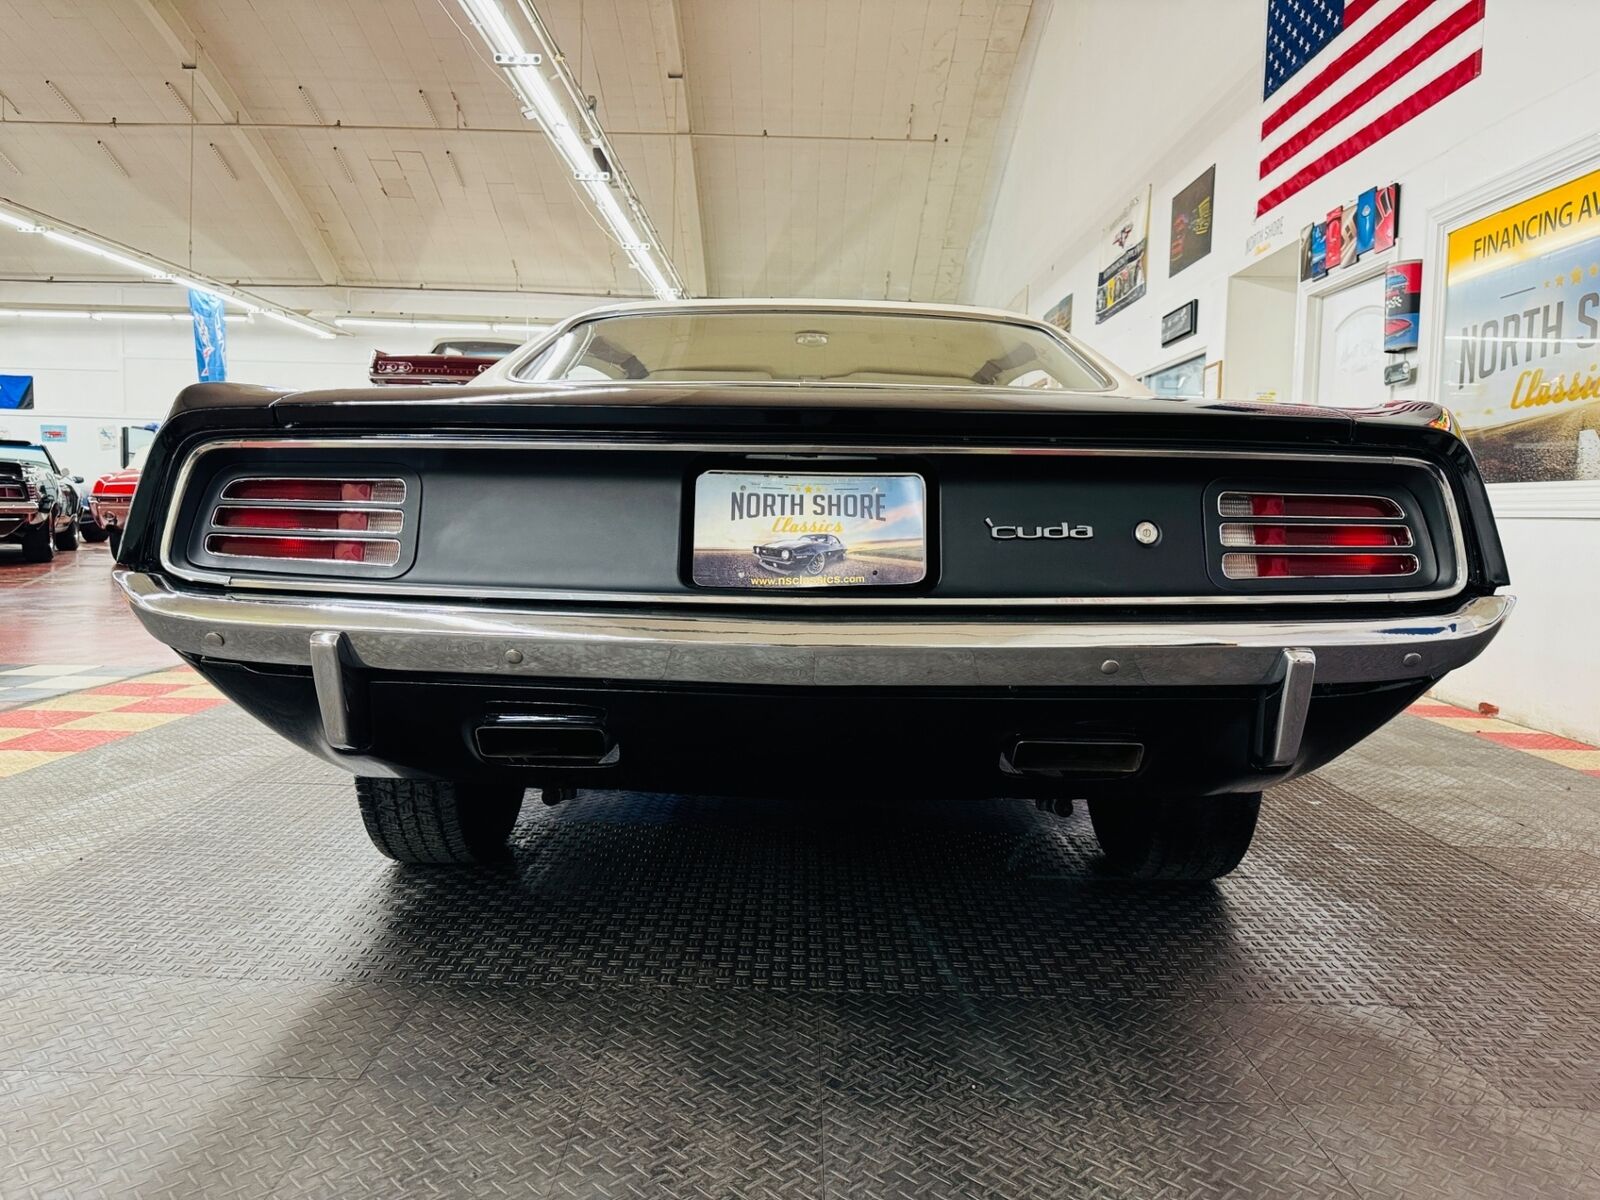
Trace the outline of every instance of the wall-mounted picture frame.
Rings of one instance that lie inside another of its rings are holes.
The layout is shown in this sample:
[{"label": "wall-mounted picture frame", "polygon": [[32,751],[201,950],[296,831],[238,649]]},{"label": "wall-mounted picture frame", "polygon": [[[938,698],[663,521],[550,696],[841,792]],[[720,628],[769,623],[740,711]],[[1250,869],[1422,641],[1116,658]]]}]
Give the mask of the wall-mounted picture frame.
[{"label": "wall-mounted picture frame", "polygon": [[1196,298],[1162,316],[1161,321],[1161,335],[1160,344],[1164,347],[1193,335],[1197,328],[1197,319],[1198,299]]},{"label": "wall-mounted picture frame", "polygon": [[1064,333],[1070,334],[1072,330],[1074,293],[1069,293],[1044,313],[1042,318],[1044,322],[1053,326]]},{"label": "wall-mounted picture frame", "polygon": [[1174,276],[1210,253],[1212,246],[1212,221],[1214,198],[1215,168],[1214,164],[1173,197],[1171,205],[1169,253],[1169,277]]}]

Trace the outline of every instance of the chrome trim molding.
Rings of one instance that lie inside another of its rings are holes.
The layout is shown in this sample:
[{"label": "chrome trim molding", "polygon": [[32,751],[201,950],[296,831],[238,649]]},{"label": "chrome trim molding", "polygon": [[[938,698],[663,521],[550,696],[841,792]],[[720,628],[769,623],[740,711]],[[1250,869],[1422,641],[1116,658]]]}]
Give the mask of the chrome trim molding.
[{"label": "chrome trim molding", "polygon": [[307,652],[326,741],[334,750],[349,751],[360,749],[351,702],[351,690],[346,686],[345,667],[349,655],[347,635],[339,631],[319,630],[309,635]]},{"label": "chrome trim molding", "polygon": [[[1401,613],[1366,619],[1139,622],[1048,622],[997,620],[839,620],[821,614],[804,617],[750,617],[729,613],[646,613],[528,609],[321,597],[225,595],[180,590],[161,577],[118,568],[113,576],[149,633],[181,653],[242,662],[311,666],[310,635],[337,630],[347,666],[379,670],[538,679],[601,679],[756,685],[1046,687],[1277,686],[1285,676],[1284,649],[1303,649],[1315,655],[1317,683],[1434,679],[1476,657],[1497,631],[1514,602],[1510,596],[1480,597],[1443,616]],[[1119,664],[1114,674],[1104,670],[1108,657]]]},{"label": "chrome trim molding", "polygon": [[1262,765],[1268,768],[1285,768],[1293,764],[1298,756],[1309,712],[1313,686],[1317,670],[1317,655],[1312,649],[1300,647],[1284,649],[1281,653],[1282,686],[1279,694]]},{"label": "chrome trim molding", "polygon": [[[809,608],[847,607],[972,608],[1012,607],[1209,606],[1271,603],[1285,605],[1430,601],[1456,595],[1466,587],[1468,570],[1464,531],[1453,492],[1442,470],[1427,460],[1411,456],[1345,454],[1310,451],[1275,451],[918,445],[876,443],[844,446],[793,444],[753,448],[712,442],[648,442],[600,439],[353,435],[348,437],[226,439],[202,444],[187,456],[179,470],[164,519],[158,557],[165,572],[177,578],[243,590],[393,597],[404,596],[554,602],[712,606],[799,605]],[[1430,474],[1439,489],[1449,521],[1455,576],[1448,586],[1424,591],[1315,594],[1213,594],[1193,596],[1037,597],[983,597],[961,598],[760,594],[606,592],[529,588],[471,588],[408,584],[404,578],[370,581],[334,577],[252,578],[181,566],[172,557],[177,515],[198,461],[208,452],[246,448],[272,451],[300,449],[411,450],[423,449],[656,451],[817,456],[911,454],[1088,457],[1166,457],[1285,462],[1297,460],[1419,467]]]}]

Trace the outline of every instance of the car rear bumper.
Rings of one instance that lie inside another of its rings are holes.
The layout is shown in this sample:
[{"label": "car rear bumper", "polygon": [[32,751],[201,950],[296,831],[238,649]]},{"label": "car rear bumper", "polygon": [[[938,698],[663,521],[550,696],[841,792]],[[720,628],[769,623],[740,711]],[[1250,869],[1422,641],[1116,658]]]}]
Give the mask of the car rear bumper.
[{"label": "car rear bumper", "polygon": [[[506,608],[321,597],[241,596],[179,589],[155,575],[119,569],[114,575],[144,625],[286,735],[357,770],[451,773],[534,766],[564,779],[571,764],[485,761],[477,730],[528,713],[603,727],[608,747],[628,725],[634,753],[590,766],[594,786],[694,786],[694,763],[719,755],[723,767],[706,772],[737,791],[741,747],[768,756],[781,744],[761,735],[820,711],[853,732],[872,727],[886,710],[928,712],[901,731],[909,749],[949,746],[944,763],[970,750],[972,773],[1002,783],[1019,740],[1058,738],[1064,744],[1182,745],[1190,757],[1196,748],[1169,732],[1174,719],[1204,731],[1227,707],[1244,734],[1228,737],[1202,791],[1249,785],[1309,768],[1359,739],[1438,677],[1477,657],[1514,605],[1511,596],[1476,597],[1447,614],[1353,618],[1150,622],[808,618]],[[1134,775],[1179,771],[1175,750],[1144,757]],[[885,734],[858,746],[860,759],[898,757]],[[1319,711],[1345,713],[1335,730],[1306,733]],[[949,723],[949,742],[926,741],[923,731]],[[800,707],[796,687],[827,699]]]},{"label": "car rear bumper", "polygon": [[101,499],[90,496],[89,508],[96,522],[104,527],[125,526],[131,506],[131,498]]},{"label": "car rear bumper", "polygon": [[149,632],[181,653],[244,662],[313,666],[313,635],[338,632],[350,661],[375,670],[516,677],[785,686],[1114,687],[1251,686],[1269,682],[1281,673],[1283,651],[1304,648],[1315,654],[1318,684],[1433,679],[1473,659],[1498,630],[1515,601],[1503,595],[1476,598],[1443,615],[1394,614],[1372,618],[1180,621],[879,620],[830,616],[770,617],[605,610],[526,609],[348,598],[233,595],[177,589],[160,576],[121,569],[114,576]]}]

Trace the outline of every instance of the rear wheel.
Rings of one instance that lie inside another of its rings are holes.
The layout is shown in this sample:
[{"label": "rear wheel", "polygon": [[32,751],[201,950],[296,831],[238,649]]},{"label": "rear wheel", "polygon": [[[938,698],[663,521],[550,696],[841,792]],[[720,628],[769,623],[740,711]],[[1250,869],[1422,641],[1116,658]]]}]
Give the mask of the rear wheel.
[{"label": "rear wheel", "polygon": [[1259,813],[1261,792],[1206,797],[1171,797],[1091,800],[1088,806],[1095,834],[1114,872],[1131,879],[1203,881],[1222,877],[1237,866],[1250,846]]},{"label": "rear wheel", "polygon": [[52,536],[55,549],[66,552],[76,551],[79,546],[79,525],[77,519],[73,519],[66,528],[58,531]]},{"label": "rear wheel", "polygon": [[122,538],[122,531],[120,527],[108,527],[105,532],[111,551],[115,557],[120,551],[120,546]]},{"label": "rear wheel", "polygon": [[53,560],[56,548],[49,526],[49,521],[45,521],[37,525],[30,526],[21,534],[20,543],[24,561],[32,563],[47,563]]},{"label": "rear wheel", "polygon": [[369,838],[380,852],[401,863],[440,865],[482,865],[505,857],[505,843],[521,808],[525,789],[515,784],[484,784],[475,782],[357,777],[357,797]]},{"label": "rear wheel", "polygon": [[82,538],[85,542],[94,543],[105,542],[109,535],[108,529],[95,522],[88,522],[83,525],[81,532]]}]

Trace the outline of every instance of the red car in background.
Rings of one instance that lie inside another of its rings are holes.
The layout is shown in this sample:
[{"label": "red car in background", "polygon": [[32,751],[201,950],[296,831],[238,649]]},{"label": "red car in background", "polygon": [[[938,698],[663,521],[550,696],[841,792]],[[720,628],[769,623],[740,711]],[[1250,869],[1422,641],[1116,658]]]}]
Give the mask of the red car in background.
[{"label": "red car in background", "polygon": [[128,467],[100,476],[95,482],[88,497],[93,523],[83,528],[84,539],[92,542],[109,540],[113,555],[119,550],[122,533],[140,476],[145,449],[141,446],[132,456]]}]

